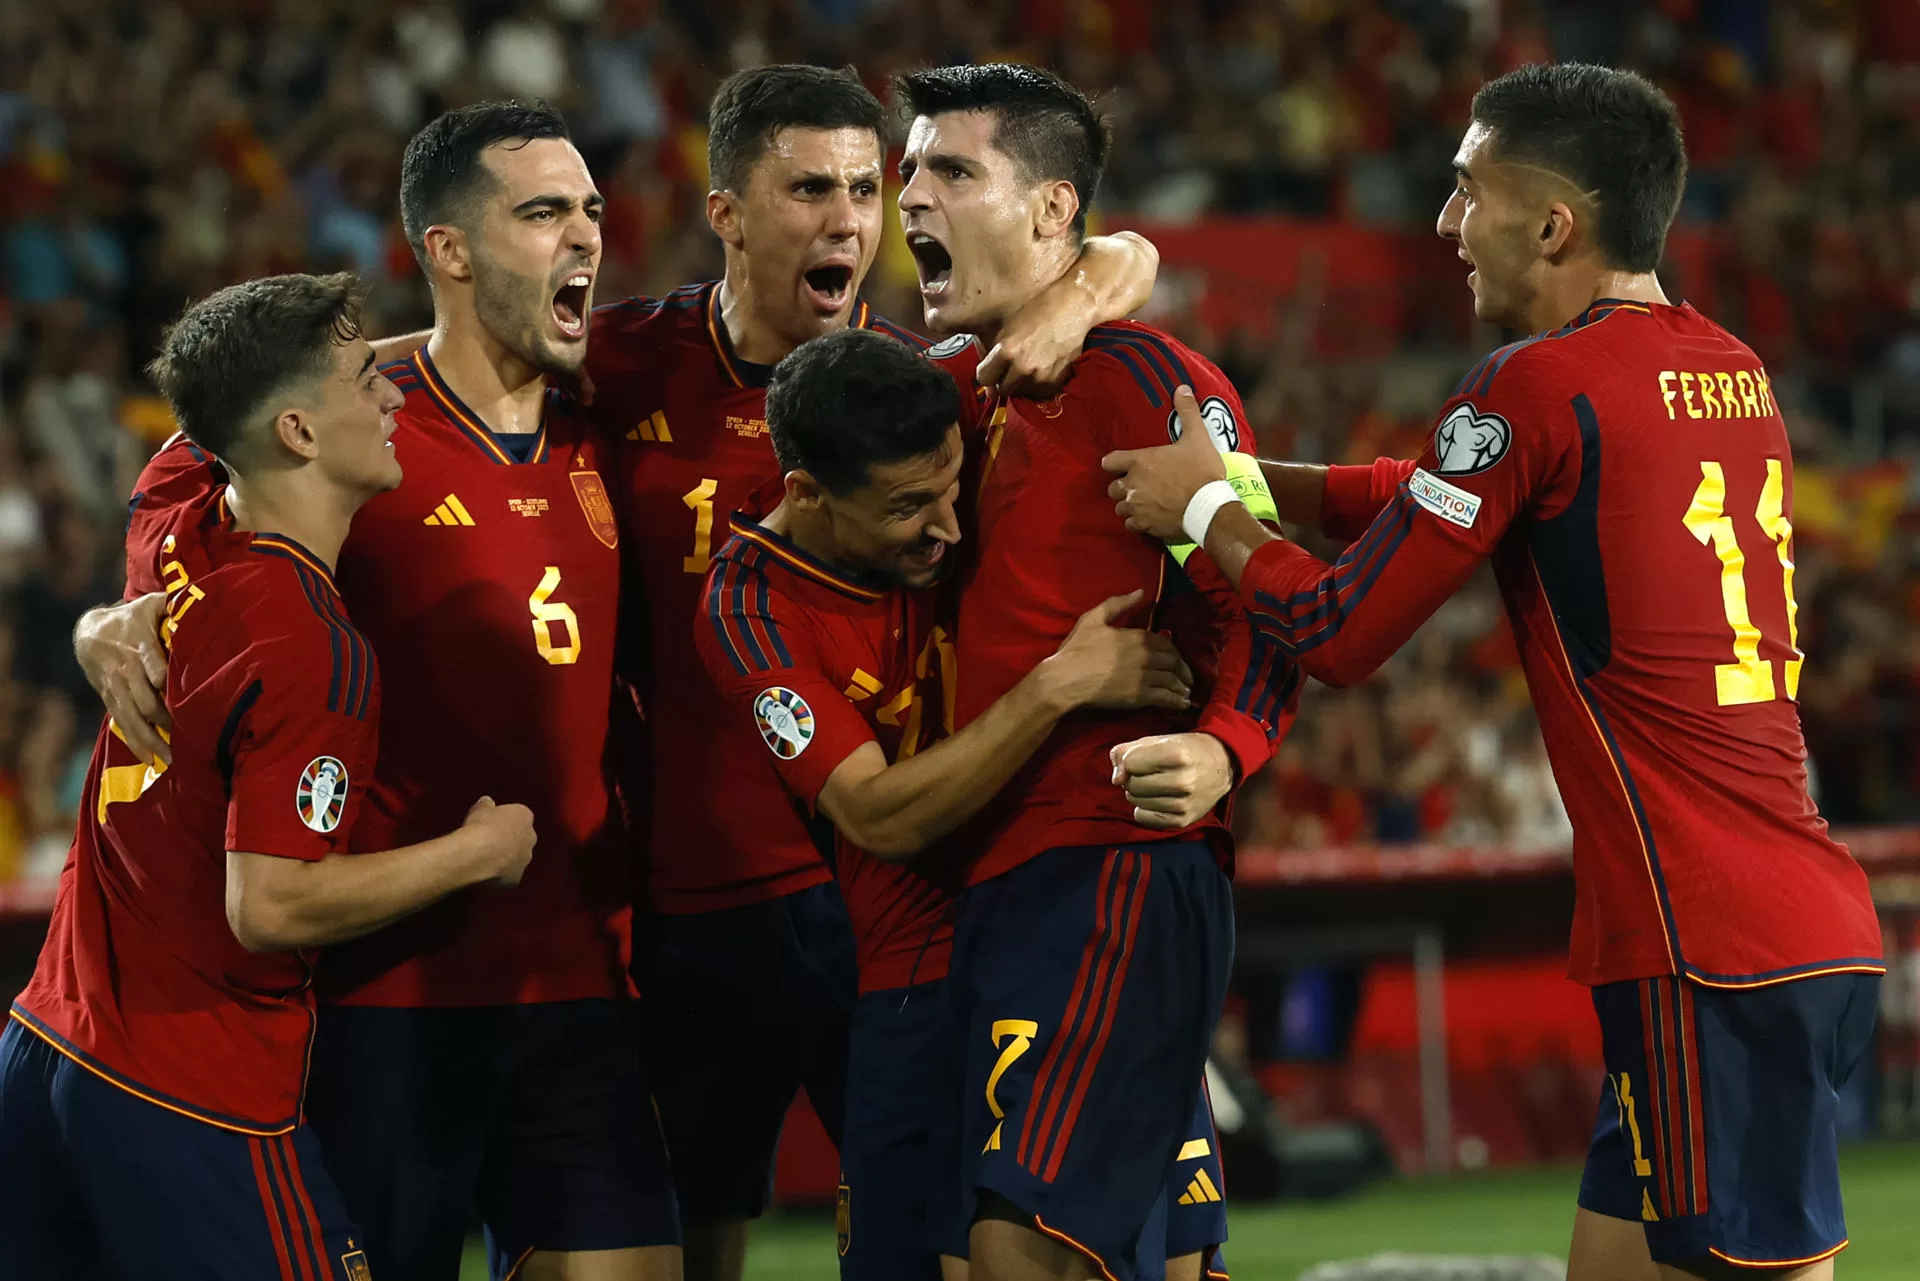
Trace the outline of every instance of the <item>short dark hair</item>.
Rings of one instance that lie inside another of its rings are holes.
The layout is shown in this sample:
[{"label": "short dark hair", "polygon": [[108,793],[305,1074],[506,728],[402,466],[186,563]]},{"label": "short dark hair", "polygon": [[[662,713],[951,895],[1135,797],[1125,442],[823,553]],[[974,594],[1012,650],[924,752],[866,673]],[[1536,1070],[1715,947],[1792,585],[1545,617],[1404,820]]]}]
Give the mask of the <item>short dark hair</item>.
[{"label": "short dark hair", "polygon": [[718,189],[743,193],[752,170],[781,130],[792,127],[823,129],[859,128],[872,131],[879,142],[885,126],[885,108],[850,67],[834,69],[805,64],[778,64],[739,71],[723,81],[710,102],[708,128],[708,162],[711,184]]},{"label": "short dark hair", "polygon": [[543,101],[522,102],[514,100],[484,102],[442,113],[415,134],[404,149],[401,176],[401,208],[405,235],[424,271],[429,266],[423,237],[429,227],[443,223],[470,227],[479,203],[493,182],[481,154],[495,144],[553,138],[570,140],[570,131],[562,115]]},{"label": "short dark hair", "polygon": [[828,491],[843,497],[868,483],[871,468],[932,453],[945,442],[960,413],[959,393],[952,377],[896,340],[867,329],[844,329],[807,341],[777,365],[766,390],[766,419],[781,473],[804,469]]},{"label": "short dark hair", "polygon": [[1637,73],[1579,62],[1526,65],[1484,84],[1472,100],[1472,118],[1491,131],[1493,151],[1499,158],[1538,166],[1564,176],[1598,201],[1595,238],[1610,268],[1639,273],[1655,271],[1663,256],[1665,239],[1684,193],[1687,165],[1681,122],[1676,106],[1658,87]]},{"label": "short dark hair", "polygon": [[934,116],[951,112],[988,111],[997,115],[993,144],[1011,157],[1029,183],[1063,180],[1072,183],[1081,203],[1074,230],[1084,236],[1087,213],[1094,201],[1111,148],[1110,122],[1087,95],[1051,71],[1026,65],[1001,63],[939,67],[906,73],[896,77],[893,84],[909,110],[916,116]]},{"label": "short dark hair", "polygon": [[327,377],[335,347],[358,338],[364,289],[353,274],[340,273],[324,276],[294,274],[260,278],[228,286],[191,305],[164,331],[161,353],[147,368],[185,433],[204,450],[231,462],[236,451],[245,459],[247,430],[275,396],[308,379]]}]

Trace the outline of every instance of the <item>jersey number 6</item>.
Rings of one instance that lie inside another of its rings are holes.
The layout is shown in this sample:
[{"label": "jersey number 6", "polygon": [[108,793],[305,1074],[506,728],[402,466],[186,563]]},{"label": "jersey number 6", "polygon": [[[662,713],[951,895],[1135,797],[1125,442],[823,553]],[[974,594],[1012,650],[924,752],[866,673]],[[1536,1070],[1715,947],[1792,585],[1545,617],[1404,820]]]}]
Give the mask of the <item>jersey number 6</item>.
[{"label": "jersey number 6", "polygon": [[[1745,558],[1726,508],[1726,483],[1721,463],[1702,461],[1702,478],[1684,519],[1685,528],[1702,544],[1711,545],[1721,564],[1721,590],[1726,619],[1733,632],[1734,663],[1715,665],[1717,705],[1724,706],[1769,702],[1777,698],[1772,661],[1759,658],[1760,630],[1751,620],[1744,576]],[[1794,563],[1791,557],[1792,526],[1784,514],[1783,464],[1777,459],[1767,459],[1767,474],[1754,515],[1761,529],[1773,543],[1782,569],[1790,657],[1785,664],[1784,681],[1787,699],[1796,699],[1803,658],[1797,647],[1797,604],[1793,593]]]},{"label": "jersey number 6", "polygon": [[[581,647],[580,632],[576,614],[568,604],[551,600],[552,595],[559,586],[561,577],[558,567],[547,566],[539,584],[529,598],[537,653],[551,665],[570,665],[577,661]],[[564,644],[557,643],[553,627],[556,622],[564,625],[567,639]]]}]

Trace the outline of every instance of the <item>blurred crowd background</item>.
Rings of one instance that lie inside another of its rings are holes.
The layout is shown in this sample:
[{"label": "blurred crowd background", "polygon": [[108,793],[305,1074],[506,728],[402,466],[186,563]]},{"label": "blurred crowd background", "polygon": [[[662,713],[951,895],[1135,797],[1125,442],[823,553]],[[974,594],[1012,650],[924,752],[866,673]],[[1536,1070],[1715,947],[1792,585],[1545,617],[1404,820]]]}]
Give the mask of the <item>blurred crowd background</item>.
[{"label": "blurred crowd background", "polygon": [[[188,298],[253,274],[350,267],[374,282],[375,333],[418,326],[430,310],[396,216],[399,157],[407,136],[439,109],[488,96],[544,96],[565,109],[609,202],[601,301],[714,275],[720,261],[704,222],[704,104],[723,75],[762,61],[852,62],[878,91],[890,72],[929,62],[1010,58],[1044,62],[1104,94],[1119,137],[1098,212],[1105,225],[1146,228],[1167,254],[1153,317],[1215,356],[1242,390],[1267,455],[1336,462],[1418,450],[1431,407],[1498,334],[1474,324],[1459,265],[1431,232],[1473,89],[1487,77],[1529,60],[1587,58],[1645,70],[1681,104],[1694,167],[1668,283],[1755,345],[1770,367],[1798,451],[1798,615],[1809,664],[1802,704],[1820,803],[1836,823],[1886,823],[1919,817],[1920,539],[1920,5],[1913,0],[1215,0],[94,0],[86,6],[0,5],[0,878],[56,873],[69,839],[98,707],[70,658],[69,630],[85,607],[118,594],[124,502],[141,461],[170,426],[139,371],[165,321]],[[1351,691],[1312,690],[1294,737],[1239,812],[1247,837],[1271,846],[1442,841],[1558,848],[1569,838],[1496,599],[1487,581],[1453,601],[1374,684]],[[897,321],[917,321],[909,262],[895,233],[866,292]]]}]

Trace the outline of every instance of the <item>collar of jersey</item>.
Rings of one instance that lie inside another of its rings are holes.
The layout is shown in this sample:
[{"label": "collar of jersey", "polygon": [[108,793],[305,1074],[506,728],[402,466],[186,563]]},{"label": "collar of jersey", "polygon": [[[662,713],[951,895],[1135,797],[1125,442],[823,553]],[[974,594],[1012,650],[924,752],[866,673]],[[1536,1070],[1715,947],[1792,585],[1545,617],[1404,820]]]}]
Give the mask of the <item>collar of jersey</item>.
[{"label": "collar of jersey", "polygon": [[[296,540],[281,534],[269,532],[247,533],[249,550],[292,560],[310,570],[338,593],[333,573],[322,559]],[[233,520],[224,484],[216,499],[215,515],[220,528],[228,533],[233,533]]]},{"label": "collar of jersey", "polygon": [[[499,443],[498,438],[484,423],[451,389],[432,361],[426,345],[422,344],[408,360],[417,374],[420,387],[444,417],[488,457],[501,464],[514,465],[519,461]],[[534,446],[526,458],[529,463],[547,462],[548,448],[546,416],[550,405],[543,399],[541,426]]]},{"label": "collar of jersey", "polygon": [[[768,384],[775,366],[746,361],[736,354],[720,311],[719,298],[721,281],[713,281],[709,287],[705,307],[706,324],[719,366],[736,387],[765,388]],[[856,328],[867,328],[872,316],[871,307],[863,300],[857,300],[849,326]]]},{"label": "collar of jersey", "polygon": [[1562,334],[1581,328],[1603,319],[1617,311],[1631,312],[1648,315],[1652,315],[1652,304],[1642,301],[1603,298],[1594,301],[1573,321],[1558,332]]},{"label": "collar of jersey", "polygon": [[278,556],[294,561],[312,572],[337,593],[337,589],[332,572],[320,558],[295,540],[276,533],[253,533],[250,538],[250,550],[259,553]]},{"label": "collar of jersey", "polygon": [[833,566],[804,551],[788,539],[735,512],[729,519],[734,535],[764,552],[790,571],[863,603],[870,603],[883,599],[890,585],[876,576],[851,573]]}]

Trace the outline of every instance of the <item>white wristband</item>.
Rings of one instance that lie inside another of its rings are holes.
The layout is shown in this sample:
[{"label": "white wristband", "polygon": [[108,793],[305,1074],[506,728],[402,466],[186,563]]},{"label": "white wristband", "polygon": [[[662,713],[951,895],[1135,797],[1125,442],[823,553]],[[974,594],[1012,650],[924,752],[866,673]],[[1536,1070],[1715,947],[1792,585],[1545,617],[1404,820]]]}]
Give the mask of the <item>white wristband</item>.
[{"label": "white wristband", "polygon": [[1198,546],[1204,546],[1206,533],[1219,509],[1228,504],[1241,501],[1239,495],[1229,481],[1223,479],[1209,482],[1201,487],[1191,498],[1184,512],[1182,525],[1189,541]]}]

